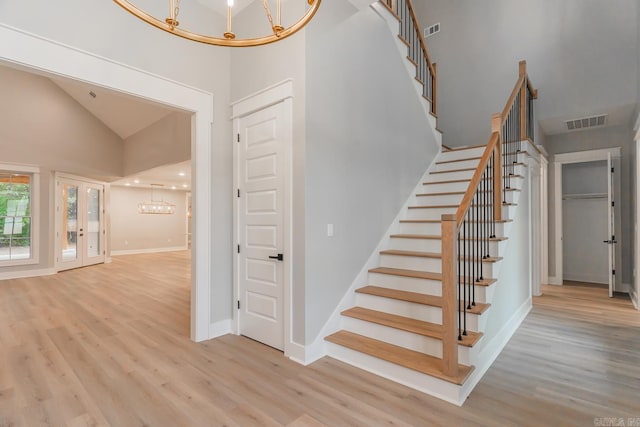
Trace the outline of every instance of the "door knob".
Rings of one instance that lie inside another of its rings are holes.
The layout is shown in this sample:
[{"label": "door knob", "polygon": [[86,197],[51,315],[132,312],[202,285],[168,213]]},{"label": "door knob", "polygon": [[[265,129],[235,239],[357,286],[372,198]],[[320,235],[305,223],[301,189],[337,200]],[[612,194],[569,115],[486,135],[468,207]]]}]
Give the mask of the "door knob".
[{"label": "door knob", "polygon": [[277,256],[269,256],[270,259],[275,259],[279,261],[283,261],[283,254],[277,254]]}]

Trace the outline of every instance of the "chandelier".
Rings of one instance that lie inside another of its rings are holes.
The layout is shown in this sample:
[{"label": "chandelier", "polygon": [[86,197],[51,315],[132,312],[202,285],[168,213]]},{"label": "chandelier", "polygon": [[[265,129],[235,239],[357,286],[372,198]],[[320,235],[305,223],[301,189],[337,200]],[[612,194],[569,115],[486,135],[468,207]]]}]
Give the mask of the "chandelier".
[{"label": "chandelier", "polygon": [[168,16],[164,18],[158,18],[149,13],[127,0],[113,0],[119,5],[138,18],[158,28],[175,35],[194,41],[213,45],[233,47],[240,47],[257,46],[272,43],[283,39],[295,33],[301,29],[313,18],[319,7],[321,0],[288,0],[292,1],[302,1],[308,4],[306,11],[296,22],[288,26],[284,26],[282,22],[282,0],[275,0],[275,10],[272,12],[269,0],[256,0],[261,2],[271,29],[271,33],[252,38],[245,38],[239,37],[233,32],[232,23],[232,13],[234,5],[234,0],[216,0],[222,2],[226,1],[226,31],[219,36],[207,35],[191,31],[181,26],[179,19],[181,0],[168,0]]},{"label": "chandelier", "polygon": [[164,187],[160,184],[151,184],[151,201],[143,201],[138,204],[138,214],[175,214],[175,205],[164,201],[163,199],[157,200],[154,199],[154,189]]}]

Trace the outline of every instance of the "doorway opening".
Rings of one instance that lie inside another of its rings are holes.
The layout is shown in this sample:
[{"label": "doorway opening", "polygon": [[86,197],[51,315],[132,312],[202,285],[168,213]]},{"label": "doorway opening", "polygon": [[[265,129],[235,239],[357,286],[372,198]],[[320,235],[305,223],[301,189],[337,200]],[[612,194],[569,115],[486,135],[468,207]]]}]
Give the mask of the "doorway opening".
[{"label": "doorway opening", "polygon": [[[59,77],[87,83],[95,87],[113,91],[125,97],[132,97],[187,112],[189,117],[191,155],[193,166],[193,201],[194,235],[199,237],[193,241],[193,265],[191,277],[190,334],[193,341],[202,341],[211,338],[211,245],[213,238],[211,231],[211,199],[212,195],[211,164],[211,136],[213,117],[213,94],[181,84],[168,79],[72,48],[41,37],[37,37],[8,27],[0,26],[0,37],[5,41],[0,48],[0,64],[48,78]],[[39,269],[33,269],[34,273],[54,271],[53,261],[40,259]],[[42,223],[54,225],[53,208],[45,210],[43,205],[42,212],[51,212],[50,218],[44,217]],[[54,234],[52,228],[43,231],[42,240],[53,240]],[[50,188],[50,173],[42,173],[43,188]],[[66,170],[65,166],[59,167],[47,166],[47,171]],[[105,174],[99,172],[95,178],[103,178]],[[46,247],[52,254],[54,244]],[[110,160],[103,157],[98,160]],[[28,161],[18,160],[22,164]]]},{"label": "doorway opening", "polygon": [[607,288],[610,298],[616,292],[623,292],[621,281],[622,274],[620,250],[622,246],[621,219],[620,198],[620,148],[560,154],[556,155],[555,162],[555,257],[556,271],[555,284],[589,283]]}]

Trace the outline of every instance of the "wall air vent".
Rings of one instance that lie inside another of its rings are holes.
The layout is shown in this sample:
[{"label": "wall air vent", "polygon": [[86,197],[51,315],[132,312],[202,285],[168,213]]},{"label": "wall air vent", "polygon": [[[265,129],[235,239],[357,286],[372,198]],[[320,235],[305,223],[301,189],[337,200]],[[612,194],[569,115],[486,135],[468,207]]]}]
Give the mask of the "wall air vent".
[{"label": "wall air vent", "polygon": [[576,119],[569,120],[565,121],[566,126],[569,131],[579,130],[603,126],[607,124],[608,114],[599,115]]},{"label": "wall air vent", "polygon": [[440,32],[440,23],[436,23],[436,24],[430,26],[424,29],[424,37],[427,38],[439,32]]}]

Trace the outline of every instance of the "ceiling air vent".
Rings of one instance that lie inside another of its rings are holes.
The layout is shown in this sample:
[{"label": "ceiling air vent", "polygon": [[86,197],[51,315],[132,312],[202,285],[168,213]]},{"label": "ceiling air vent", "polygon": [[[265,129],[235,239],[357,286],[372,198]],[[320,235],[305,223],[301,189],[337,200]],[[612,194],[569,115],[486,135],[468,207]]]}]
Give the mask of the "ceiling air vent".
[{"label": "ceiling air vent", "polygon": [[600,115],[582,118],[569,120],[565,121],[566,126],[569,131],[579,130],[602,126],[606,125],[608,114],[603,114],[605,115]]},{"label": "ceiling air vent", "polygon": [[430,26],[424,29],[424,37],[427,38],[439,32],[440,32],[440,23],[436,23],[436,24]]}]

